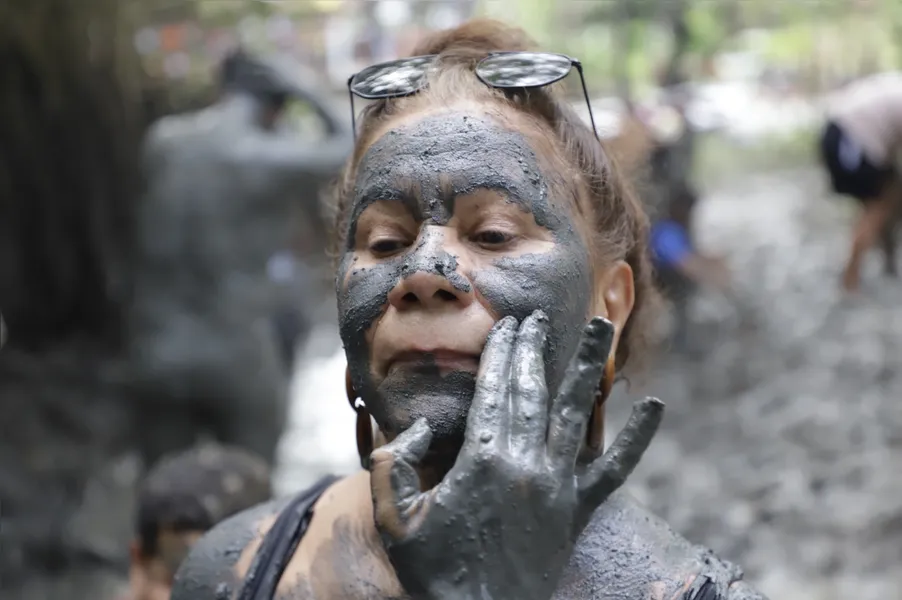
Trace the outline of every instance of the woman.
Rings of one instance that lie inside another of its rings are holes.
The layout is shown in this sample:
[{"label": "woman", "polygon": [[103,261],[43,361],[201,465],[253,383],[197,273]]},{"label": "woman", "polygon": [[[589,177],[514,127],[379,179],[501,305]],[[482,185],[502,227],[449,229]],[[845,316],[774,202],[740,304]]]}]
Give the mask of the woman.
[{"label": "woman", "polygon": [[[416,50],[430,70],[424,85],[401,97],[376,102],[364,113],[355,150],[344,175],[337,202],[339,318],[349,366],[349,400],[359,399],[358,446],[365,471],[338,481],[327,480],[297,498],[256,508],[221,525],[201,541],[178,574],[172,600],[292,598],[522,598],[526,599],[639,598],[761,598],[741,582],[741,571],[683,540],[617,490],[645,450],[660,420],[662,404],[650,398],[638,404],[625,430],[602,457],[603,404],[614,376],[641,347],[644,320],[654,296],[646,247],[647,220],[606,158],[594,134],[550,88],[499,90],[503,81],[475,68],[490,52],[528,47],[520,32],[491,21],[476,21],[429,38]],[[416,71],[415,62],[378,67],[392,84]]]},{"label": "woman", "polygon": [[864,209],[854,229],[852,245],[842,279],[843,289],[855,292],[859,287],[861,263],[865,254],[879,239],[884,256],[884,273],[892,277],[897,274],[895,259],[895,229],[902,206],[902,184],[896,166],[897,153],[902,145],[902,73],[884,73],[862,79],[839,91],[829,102],[827,113],[828,118],[820,139],[821,160],[829,174],[834,192],[856,198]]}]

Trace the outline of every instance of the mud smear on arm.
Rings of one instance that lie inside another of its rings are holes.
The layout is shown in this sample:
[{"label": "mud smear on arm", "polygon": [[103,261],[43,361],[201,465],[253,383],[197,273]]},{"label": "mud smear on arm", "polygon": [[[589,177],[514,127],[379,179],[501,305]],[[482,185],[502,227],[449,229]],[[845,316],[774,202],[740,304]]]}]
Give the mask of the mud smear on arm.
[{"label": "mud smear on arm", "polygon": [[293,581],[285,581],[276,596],[276,600],[305,600],[339,598],[353,600],[409,600],[409,596],[402,590],[388,562],[388,558],[375,532],[366,530],[359,521],[358,515],[341,517],[333,524],[330,537],[319,544],[308,566],[302,568],[309,576],[295,576]]}]

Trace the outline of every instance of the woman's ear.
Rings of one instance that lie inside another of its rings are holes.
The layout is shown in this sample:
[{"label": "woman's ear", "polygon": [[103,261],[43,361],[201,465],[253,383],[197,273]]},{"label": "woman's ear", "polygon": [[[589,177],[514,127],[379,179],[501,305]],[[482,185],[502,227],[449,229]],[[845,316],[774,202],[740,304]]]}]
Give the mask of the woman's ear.
[{"label": "woman's ear", "polygon": [[615,353],[620,336],[633,309],[635,298],[634,280],[631,265],[620,259],[605,269],[598,272],[595,279],[595,298],[594,315],[602,315],[612,322],[615,328],[615,336],[612,348],[612,354]]}]

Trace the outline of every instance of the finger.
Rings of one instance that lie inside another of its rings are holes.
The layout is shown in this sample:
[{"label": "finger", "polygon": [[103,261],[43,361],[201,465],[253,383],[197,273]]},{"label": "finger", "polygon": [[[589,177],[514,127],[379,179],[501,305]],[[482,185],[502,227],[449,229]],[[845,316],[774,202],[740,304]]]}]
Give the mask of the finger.
[{"label": "finger", "polygon": [[664,404],[658,399],[649,397],[635,403],[629,420],[608,450],[588,467],[579,479],[579,487],[582,503],[589,511],[593,511],[624,483],[637,465],[657,431],[663,416]]},{"label": "finger", "polygon": [[548,433],[548,453],[549,459],[554,467],[569,472],[574,468],[576,457],[585,437],[585,428],[591,412],[597,388],[601,380],[613,340],[614,328],[611,322],[601,317],[595,317],[585,327],[576,353],[568,367],[550,414]]},{"label": "finger", "polygon": [[536,457],[544,452],[546,439],[548,416],[548,394],[545,377],[544,350],[548,326],[548,317],[541,311],[536,311],[521,323],[514,347],[511,363],[511,424],[510,439],[511,451],[515,456]]},{"label": "finger", "polygon": [[406,509],[413,504],[420,491],[420,481],[415,467],[428,451],[432,436],[431,430],[425,418],[421,418],[387,445],[373,451],[370,458],[370,481],[375,520],[380,530],[396,539],[402,539],[406,533]]},{"label": "finger", "polygon": [[502,414],[508,410],[507,403],[510,387],[509,372],[512,347],[518,322],[512,317],[506,317],[497,323],[489,333],[481,358],[474,395],[468,416],[465,440],[462,453],[467,454],[476,452],[487,444],[497,442]]}]

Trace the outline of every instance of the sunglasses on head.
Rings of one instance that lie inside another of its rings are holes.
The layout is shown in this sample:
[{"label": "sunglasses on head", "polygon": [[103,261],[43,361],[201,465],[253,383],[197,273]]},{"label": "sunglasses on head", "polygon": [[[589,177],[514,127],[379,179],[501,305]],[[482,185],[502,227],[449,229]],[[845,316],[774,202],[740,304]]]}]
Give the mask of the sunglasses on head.
[{"label": "sunglasses on head", "polygon": [[[493,52],[477,63],[475,74],[485,84],[496,89],[527,89],[544,87],[564,79],[574,67],[579,75],[593,133],[598,137],[585,82],[581,62],[563,54],[527,52]],[[352,127],[356,135],[356,116],[354,106],[354,95],[367,100],[396,98],[411,95],[419,91],[426,82],[426,75],[433,65],[437,55],[427,55],[400,59],[371,66],[348,78],[348,87],[351,105]]]}]

